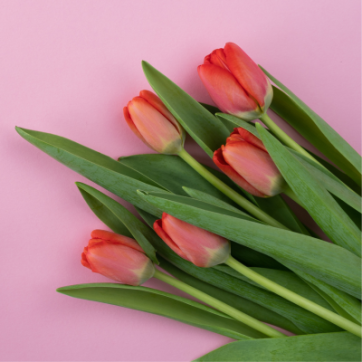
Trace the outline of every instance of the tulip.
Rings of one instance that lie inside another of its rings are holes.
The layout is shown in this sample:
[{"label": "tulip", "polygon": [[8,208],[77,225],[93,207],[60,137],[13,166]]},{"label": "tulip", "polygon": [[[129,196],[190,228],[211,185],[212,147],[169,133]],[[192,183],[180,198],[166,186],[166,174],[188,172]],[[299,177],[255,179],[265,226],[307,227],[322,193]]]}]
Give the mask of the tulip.
[{"label": "tulip", "polygon": [[153,263],[145,254],[143,250],[136,241],[128,237],[116,234],[111,232],[100,230],[94,230],[91,234],[91,240],[89,240],[88,246],[83,249],[81,264],[95,272],[121,283],[135,286],[140,285],[154,275],[155,271]]},{"label": "tulip", "polygon": [[270,105],[273,95],[273,91],[270,82],[258,66],[238,45],[228,42],[223,49],[217,49],[205,57],[204,63],[198,67],[198,72],[201,79],[212,99],[222,112],[229,113],[246,120],[252,120],[261,117],[266,111]]},{"label": "tulip", "polygon": [[227,139],[226,144],[214,152],[213,160],[216,165],[237,184],[252,195],[259,197],[264,197],[273,196],[281,193],[286,186],[284,179],[271,158],[263,144],[259,139],[249,132],[242,128],[236,128]]},{"label": "tulip", "polygon": [[157,152],[167,154],[178,154],[184,146],[185,134],[182,128],[178,122],[168,110],[159,98],[153,93],[143,89],[138,97],[133,98],[123,110],[125,119],[131,129],[144,143]]},{"label": "tulip", "polygon": [[230,257],[230,245],[229,241],[222,237],[178,219],[164,212],[161,219],[157,220],[154,224],[154,230],[163,241],[177,254],[181,257],[200,267],[209,267],[223,263]]}]

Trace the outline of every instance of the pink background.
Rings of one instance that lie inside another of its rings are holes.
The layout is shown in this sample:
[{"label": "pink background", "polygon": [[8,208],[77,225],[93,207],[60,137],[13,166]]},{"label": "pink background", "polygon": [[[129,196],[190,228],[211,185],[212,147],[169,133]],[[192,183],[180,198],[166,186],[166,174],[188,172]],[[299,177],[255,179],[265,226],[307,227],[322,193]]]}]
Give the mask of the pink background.
[{"label": "pink background", "polygon": [[[56,293],[55,288],[70,284],[107,281],[104,277],[92,273],[80,265],[80,253],[87,242],[91,230],[104,227],[88,208],[74,185],[75,180],[91,183],[52,159],[19,137],[14,130],[15,125],[65,136],[113,157],[150,152],[130,131],[123,120],[122,107],[142,89],[149,87],[143,75],[140,63],[144,58],[200,101],[211,102],[198,77],[196,67],[209,52],[229,41],[235,41],[253,58],[283,82],[316,111],[359,151],[360,144],[360,83],[361,71],[360,0],[251,1],[237,0],[197,0],[189,1],[151,0],[126,1],[116,0],[26,0],[0,0],[0,113],[1,201],[0,218],[2,227],[0,273],[1,277],[0,321],[0,359],[15,361],[71,361],[189,361],[232,340],[225,337],[158,316],[107,305],[74,299]],[[157,281],[148,281],[147,286],[173,291]]]}]

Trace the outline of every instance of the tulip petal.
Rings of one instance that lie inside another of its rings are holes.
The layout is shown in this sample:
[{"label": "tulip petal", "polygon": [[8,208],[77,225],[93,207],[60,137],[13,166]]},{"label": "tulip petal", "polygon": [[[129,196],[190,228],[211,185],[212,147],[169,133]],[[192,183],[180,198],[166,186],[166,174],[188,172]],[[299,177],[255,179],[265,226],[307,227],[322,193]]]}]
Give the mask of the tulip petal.
[{"label": "tulip petal", "polygon": [[255,187],[260,192],[269,196],[273,196],[281,191],[281,189],[284,184],[284,180],[268,153],[244,141],[238,142],[231,142],[226,145],[223,151],[223,156],[228,165],[229,165],[249,183]]},{"label": "tulip petal", "polygon": [[230,71],[227,65],[226,58],[224,51],[222,48],[214,50],[210,55],[207,56],[207,62],[214,65],[225,69],[229,71]]},{"label": "tulip petal", "polygon": [[177,254],[181,257],[185,259],[187,259],[187,255],[178,247],[178,245],[173,242],[173,241],[164,230],[162,227],[162,219],[160,219],[155,221],[153,226],[154,230],[161,239]]},{"label": "tulip petal", "polygon": [[140,97],[135,97],[128,103],[128,110],[132,120],[145,141],[151,148],[160,153],[177,153],[182,144],[182,139],[179,132],[173,123],[165,117],[147,101]]},{"label": "tulip petal", "polygon": [[227,70],[211,64],[203,64],[198,67],[198,73],[210,96],[220,109],[225,113],[229,113],[241,117],[246,114],[251,112],[251,114],[245,118],[252,119],[258,118],[260,114],[258,111],[258,107],[254,100],[249,97],[233,75]]},{"label": "tulip petal", "polygon": [[265,195],[254,187],[248,182],[226,162],[223,156],[223,150],[224,146],[221,146],[223,147],[215,151],[213,158],[214,163],[218,166],[218,168],[222,171],[232,180],[243,189],[253,195],[259,197],[265,197]]},{"label": "tulip petal", "polygon": [[225,262],[229,254],[229,242],[222,237],[178,219],[168,214],[163,213],[162,220],[162,227],[174,244],[182,251],[185,256],[184,258],[190,261],[195,265],[201,267],[208,267]]},{"label": "tulip petal", "polygon": [[153,106],[156,109],[166,118],[173,124],[180,134],[182,133],[182,129],[180,125],[171,113],[165,106],[159,97],[157,96],[153,93],[147,90],[143,90],[140,92],[140,96]]},{"label": "tulip petal", "polygon": [[108,241],[121,244],[128,247],[138,251],[144,253],[144,251],[141,247],[135,240],[128,237],[111,232],[103,230],[100,230],[96,229],[98,230],[93,230],[91,234],[92,240],[90,240],[89,245],[89,246],[93,246],[96,242],[103,241]]},{"label": "tulip petal", "polygon": [[142,277],[144,269],[148,268],[148,264],[151,263],[150,259],[142,253],[127,246],[122,245],[117,242],[107,241],[98,243],[91,247],[88,246],[88,252],[86,257],[92,271],[99,273],[116,281],[130,285],[139,285]]},{"label": "tulip petal", "polygon": [[[255,99],[262,109],[266,106],[265,98],[272,90],[270,84],[265,75],[255,62],[236,44],[230,42],[225,45],[224,50],[226,58],[227,64],[231,72],[242,86],[248,95],[249,95]],[[271,100],[268,100],[269,104]]]},{"label": "tulip petal", "polygon": [[257,147],[266,152],[268,152],[267,151],[263,143],[260,139],[255,136],[250,132],[243,128],[239,127],[234,130],[234,133],[236,129],[236,131],[242,138],[242,139],[251,144]]},{"label": "tulip petal", "polygon": [[123,110],[124,117],[127,123],[130,128],[135,134],[138,138],[139,138],[150,147],[149,143],[148,145],[147,143],[141,134],[138,130],[133,121],[130,115],[127,107],[124,107]]}]

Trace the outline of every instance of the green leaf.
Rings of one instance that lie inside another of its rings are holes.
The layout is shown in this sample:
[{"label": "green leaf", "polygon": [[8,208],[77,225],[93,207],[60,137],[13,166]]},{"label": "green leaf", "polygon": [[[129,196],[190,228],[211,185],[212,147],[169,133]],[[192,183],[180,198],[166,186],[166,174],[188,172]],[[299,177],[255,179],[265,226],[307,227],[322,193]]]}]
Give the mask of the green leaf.
[{"label": "green leaf", "polygon": [[204,305],[185,298],[161,291],[150,288],[139,286],[131,286],[119,284],[107,283],[95,283],[93,284],[84,284],[68,286],[57,289],[58,292],[76,298],[100,302],[142,311],[166,317],[236,339],[240,340],[244,339],[261,338],[262,334],[247,326],[230,318],[226,315]]},{"label": "green leaf", "polygon": [[353,252],[360,257],[361,251],[360,231],[339,205],[318,180],[316,180],[313,176],[297,159],[294,155],[275,138],[266,131],[262,126],[257,124],[257,129],[261,136],[263,142],[273,160],[286,181],[293,191],[301,201],[304,207],[331,240],[337,244]]},{"label": "green leaf", "polygon": [[[168,261],[180,269],[196,278],[223,290],[249,300],[286,318],[306,333],[317,333],[341,330],[334,325],[296,305],[273,293],[254,286],[239,279],[221,272],[213,268],[201,268],[196,266],[180,257],[175,253],[157,236],[151,241],[159,254]],[[156,219],[153,216],[139,209],[137,209],[140,214],[151,227]],[[272,323],[279,326],[288,330],[288,326]]]},{"label": "green leaf", "polygon": [[142,63],[143,70],[148,81],[151,86],[169,110],[180,123],[186,131],[204,150],[211,158],[213,156],[213,152],[221,146],[229,135],[229,131],[216,117],[179,87],[148,63],[144,61]]},{"label": "green leaf", "polygon": [[[326,302],[324,298],[294,273],[289,271],[254,267],[255,268],[250,268],[259,274],[296,293],[320,305],[329,310],[333,310],[329,303]],[[220,265],[215,267],[216,269],[228,274],[234,276],[254,285],[260,288],[264,288],[226,265]]]},{"label": "green leaf", "polygon": [[137,189],[152,191],[162,191],[153,181],[134,170],[116,161],[109,157],[70,140],[62,137],[47,133],[39,132],[16,127],[17,132],[25,139],[32,144],[71,169],[75,171],[127,201],[153,214],[161,216],[161,212],[148,204],[136,193]]},{"label": "green leaf", "polygon": [[255,228],[255,223],[241,218],[229,215],[223,213],[222,209],[215,207],[211,210],[210,205],[197,200],[181,196],[168,194],[138,192],[149,202],[156,207],[184,221],[222,236],[228,239],[246,246],[277,259],[285,259],[292,267],[305,272],[341,290],[358,298],[361,296],[361,259],[344,248],[304,235],[260,224]]},{"label": "green leaf", "polygon": [[348,175],[359,185],[361,185],[361,156],[332,128],[320,117],[287,88],[280,82],[264,69],[262,68],[264,72],[280,89],[273,87],[274,92],[273,101],[270,108],[280,116],[293,127],[305,138]]},{"label": "green leaf", "polygon": [[[178,156],[155,154],[143,154],[124,157],[120,157],[118,162],[138,172],[148,178],[152,180],[154,184],[173,193],[186,196],[187,194],[183,189],[184,186],[199,190],[215,197],[227,203],[235,205],[231,200],[213,186],[191,167]],[[238,190],[233,183],[227,176],[220,172],[204,165],[207,169],[228,185],[236,190]]]},{"label": "green leaf", "polygon": [[195,362],[214,361],[216,362],[223,361],[227,362],[232,361],[244,362],[257,361],[273,362],[280,361],[286,362],[295,361],[327,362],[336,361],[342,362],[349,361],[361,361],[361,339],[347,332],[339,332],[314,335],[298,336],[274,339],[264,339],[245,341],[232,342],[221,347],[193,361]]},{"label": "green leaf", "polygon": [[91,209],[96,215],[101,220],[116,233],[134,238],[142,248],[147,256],[155,263],[159,264],[156,255],[156,251],[152,245],[144,235],[148,229],[141,221],[128,210],[120,204],[111,198],[92,187],[78,181],[76,184],[83,197]]},{"label": "green leaf", "polygon": [[183,187],[183,189],[190,197],[210,204],[233,212],[238,213],[241,215],[245,218],[254,219],[253,221],[256,222],[260,223],[262,222],[252,217],[244,212],[233,206],[228,203],[221,200],[211,195],[198,190],[193,189],[188,187]]},{"label": "green leaf", "polygon": [[337,177],[331,172],[322,166],[318,164],[312,160],[300,154],[293,150],[289,149],[289,150],[307,170],[316,179],[323,184],[324,187],[331,193],[336,196],[354,209],[361,213],[361,204],[362,200],[360,196],[349,188]]},{"label": "green leaf", "polygon": [[208,283],[202,281],[181,270],[174,265],[163,258],[159,256],[160,262],[160,266],[169,273],[178,279],[211,296],[259,320],[282,328],[296,334],[306,334],[302,330],[295,326],[292,322],[280,315],[247,299],[228,292]]},{"label": "green leaf", "polygon": [[283,263],[288,266],[301,277],[313,287],[318,288],[315,290],[323,292],[321,294],[324,298],[326,294],[330,298],[325,298],[329,303],[331,298],[333,301],[332,307],[335,307],[336,303],[340,309],[342,309],[352,317],[356,321],[361,324],[362,320],[361,313],[361,302],[356,298],[314,277],[307,273],[296,270],[288,265],[288,261]]}]

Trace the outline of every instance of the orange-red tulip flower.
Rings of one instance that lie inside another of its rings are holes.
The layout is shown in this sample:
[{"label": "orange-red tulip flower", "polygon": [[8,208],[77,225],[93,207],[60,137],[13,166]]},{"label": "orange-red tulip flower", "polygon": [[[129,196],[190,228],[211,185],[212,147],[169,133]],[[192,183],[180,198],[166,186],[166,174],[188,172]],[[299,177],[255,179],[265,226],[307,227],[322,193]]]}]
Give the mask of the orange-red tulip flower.
[{"label": "orange-red tulip flower", "polygon": [[185,134],[182,128],[178,122],[168,110],[159,98],[153,93],[143,89],[138,97],[133,98],[123,110],[125,119],[133,132],[146,144],[155,151],[166,154],[178,154],[184,146]]},{"label": "orange-red tulip flower", "polygon": [[120,283],[137,286],[143,283],[154,275],[155,269],[153,263],[145,254],[143,250],[136,241],[128,237],[116,234],[111,232],[100,230],[94,230],[91,234],[91,240],[89,240],[88,246],[84,248],[81,261],[82,265],[90,269],[94,272],[101,274]]},{"label": "orange-red tulip flower", "polygon": [[164,212],[161,219],[157,220],[154,224],[154,229],[157,234],[171,249],[181,257],[200,267],[209,267],[223,263],[230,257],[230,245],[229,241],[222,237],[200,228],[178,219]]},{"label": "orange-red tulip flower", "polygon": [[264,197],[273,196],[282,192],[286,184],[284,179],[271,158],[263,144],[259,139],[249,132],[242,128],[236,128],[227,139],[226,144],[214,152],[213,160],[216,165],[237,184],[252,195],[260,197]]},{"label": "orange-red tulip flower", "polygon": [[252,120],[260,117],[268,108],[272,100],[273,92],[271,85],[266,76],[253,60],[237,45],[229,42],[223,48],[215,50],[204,58],[204,63],[198,67],[198,72],[201,79],[212,99],[222,112],[229,113],[246,120]]}]

